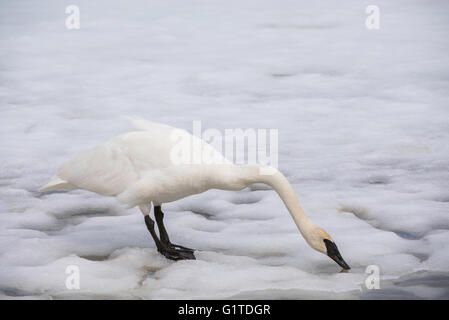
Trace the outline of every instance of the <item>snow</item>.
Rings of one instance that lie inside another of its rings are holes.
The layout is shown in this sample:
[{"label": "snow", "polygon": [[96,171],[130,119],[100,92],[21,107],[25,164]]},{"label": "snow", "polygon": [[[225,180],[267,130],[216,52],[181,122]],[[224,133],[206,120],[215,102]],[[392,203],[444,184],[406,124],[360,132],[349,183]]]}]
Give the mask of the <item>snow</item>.
[{"label": "snow", "polygon": [[[365,26],[367,3],[358,1],[283,1],[143,1],[71,1],[80,8],[81,30],[66,30],[65,2],[2,1],[0,13],[0,298],[125,298],[135,299],[224,298],[324,298],[335,299],[358,298],[449,298],[449,149],[448,26],[446,1],[375,1],[380,9],[380,29],[369,31]],[[130,129],[120,115],[135,115],[192,131],[193,120],[200,120],[204,128],[273,128],[279,130],[279,167],[294,187],[310,219],[330,232],[352,270],[343,273],[333,261],[307,246],[275,191],[257,187],[237,192],[211,191],[164,205],[166,225],[173,242],[198,249],[196,261],[171,262],[157,253],[138,209],[126,209],[114,199],[82,191],[43,193],[37,191],[55,172],[60,164],[83,150]],[[367,265],[380,266],[380,290],[368,290],[365,285]],[[65,284],[69,264],[80,267],[80,290],[68,290]]]}]

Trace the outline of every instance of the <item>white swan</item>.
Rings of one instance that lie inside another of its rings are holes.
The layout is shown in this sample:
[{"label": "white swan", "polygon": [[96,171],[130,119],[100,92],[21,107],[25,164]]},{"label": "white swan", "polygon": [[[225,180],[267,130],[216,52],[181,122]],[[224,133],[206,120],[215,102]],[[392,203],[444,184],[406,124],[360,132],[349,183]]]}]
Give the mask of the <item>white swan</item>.
[{"label": "white swan", "polygon": [[[192,249],[179,246],[171,243],[163,223],[162,204],[176,200],[211,189],[240,190],[254,183],[263,183],[269,185],[278,193],[291,215],[299,230],[309,245],[314,249],[327,255],[345,269],[350,268],[342,258],[333,240],[327,232],[310,221],[304,212],[291,186],[282,173],[271,167],[267,174],[267,168],[257,165],[235,165],[226,160],[221,154],[204,141],[183,130],[165,125],[134,118],[130,119],[138,130],[122,134],[103,144],[83,152],[60,167],[57,173],[40,191],[82,189],[109,196],[116,196],[119,201],[132,207],[138,205],[143,213],[147,227],[156,244],[158,251],[168,258],[173,260],[186,259],[195,259]],[[159,238],[155,232],[154,223],[150,216],[151,202],[154,206],[155,216],[159,231]],[[187,151],[188,161],[180,161],[180,151]],[[195,156],[204,159],[202,163],[194,162]],[[204,155],[209,156],[206,165]]]}]

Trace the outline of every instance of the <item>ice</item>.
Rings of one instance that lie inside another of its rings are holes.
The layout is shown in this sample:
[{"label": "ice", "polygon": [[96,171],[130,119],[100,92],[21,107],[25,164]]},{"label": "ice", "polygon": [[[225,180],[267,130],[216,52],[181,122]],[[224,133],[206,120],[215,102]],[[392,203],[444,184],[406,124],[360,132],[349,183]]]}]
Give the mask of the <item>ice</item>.
[{"label": "ice", "polygon": [[[380,9],[380,30],[370,31],[365,28],[366,5],[357,1],[255,1],[133,1],[73,1],[81,10],[81,30],[68,30],[65,26],[65,4],[59,2],[3,1],[0,7],[0,298],[66,299],[70,298],[181,299],[247,298],[290,299],[306,298],[347,299],[449,298],[449,148],[448,25],[446,1],[376,1]],[[131,128],[121,115],[135,115],[192,131],[192,121],[201,120],[203,129],[268,128],[279,129],[279,168],[292,184],[310,219],[331,234],[352,270],[343,273],[333,261],[308,247],[276,193],[259,185],[237,192],[214,190],[164,205],[166,226],[174,243],[198,249],[196,261],[168,261],[157,252],[138,209],[126,209],[115,200],[84,191],[40,193],[36,190],[52,176],[60,164],[80,152]],[[368,290],[365,285],[367,265],[380,266],[380,290]],[[80,267],[80,290],[69,290],[65,285],[69,265]]]}]

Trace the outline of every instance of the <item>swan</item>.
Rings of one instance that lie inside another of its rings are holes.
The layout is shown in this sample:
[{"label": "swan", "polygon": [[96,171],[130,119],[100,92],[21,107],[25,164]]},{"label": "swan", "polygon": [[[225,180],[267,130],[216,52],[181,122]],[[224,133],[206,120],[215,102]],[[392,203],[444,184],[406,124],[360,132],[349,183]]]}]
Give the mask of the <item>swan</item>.
[{"label": "swan", "polygon": [[[210,189],[232,190],[236,191],[241,190],[255,183],[261,183],[271,186],[281,198],[300,232],[310,247],[328,256],[344,269],[351,269],[343,259],[334,241],[326,231],[312,223],[303,210],[293,189],[283,174],[277,169],[254,164],[236,165],[225,159],[223,155],[206,142],[184,130],[158,123],[148,121],[142,118],[129,118],[136,129],[120,135],[100,145],[83,152],[61,165],[56,174],[39,191],[67,190],[82,189],[106,196],[114,196],[129,207],[139,206],[147,228],[159,252],[167,258],[172,260],[195,259],[194,250],[171,242],[163,222],[164,214],[161,208],[162,204],[204,192]],[[155,230],[155,223],[150,216],[151,204],[154,208],[154,215],[159,233],[159,237]],[[198,155],[209,161],[191,161]],[[185,150],[183,157],[178,156]]]}]

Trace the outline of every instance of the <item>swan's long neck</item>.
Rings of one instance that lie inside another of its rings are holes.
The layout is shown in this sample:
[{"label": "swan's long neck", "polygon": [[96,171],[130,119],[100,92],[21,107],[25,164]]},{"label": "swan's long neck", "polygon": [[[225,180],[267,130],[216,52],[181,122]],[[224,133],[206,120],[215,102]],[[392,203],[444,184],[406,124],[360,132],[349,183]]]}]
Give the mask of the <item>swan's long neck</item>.
[{"label": "swan's long neck", "polygon": [[241,179],[243,179],[246,186],[256,183],[262,183],[271,186],[278,194],[284,203],[301,233],[306,240],[308,240],[308,232],[314,225],[308,218],[303,210],[297,197],[292,187],[283,174],[274,168],[268,168],[257,165],[248,165],[242,166],[235,167]]}]

